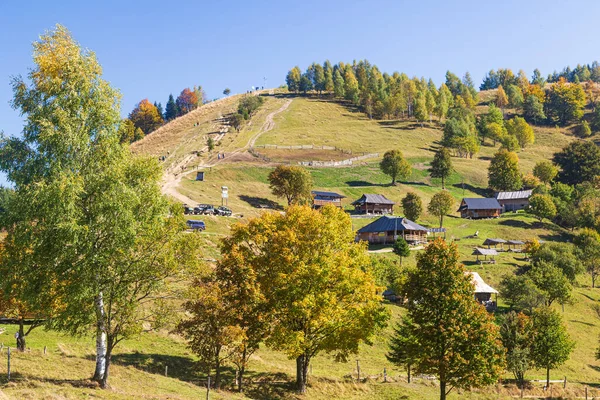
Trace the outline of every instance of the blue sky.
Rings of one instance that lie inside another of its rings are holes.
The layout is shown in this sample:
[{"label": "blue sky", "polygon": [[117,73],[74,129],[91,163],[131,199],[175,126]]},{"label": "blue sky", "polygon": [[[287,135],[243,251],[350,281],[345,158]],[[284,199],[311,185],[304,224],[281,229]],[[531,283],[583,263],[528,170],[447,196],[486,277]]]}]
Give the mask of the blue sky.
[{"label": "blue sky", "polygon": [[65,25],[83,46],[95,51],[104,69],[105,78],[123,93],[122,112],[124,116],[143,98],[166,103],[169,93],[178,94],[185,86],[202,85],[209,98],[220,97],[224,87],[230,87],[233,93],[243,92],[255,85],[262,85],[265,76],[269,87],[282,85],[287,70],[298,64],[303,70],[310,62],[328,59],[334,62],[365,58],[387,72],[400,71],[412,75],[431,77],[439,85],[448,69],[462,76],[468,69],[478,86],[487,71],[501,67],[525,70],[529,77],[534,68],[539,68],[545,76],[556,69],[600,59],[600,43],[597,39],[597,17],[600,13],[600,1],[432,1],[261,1],[176,2],[170,1],[0,1],[0,130],[18,136],[22,126],[21,116],[8,105],[11,98],[10,75],[26,74],[31,65],[31,44],[42,33],[58,23]]}]

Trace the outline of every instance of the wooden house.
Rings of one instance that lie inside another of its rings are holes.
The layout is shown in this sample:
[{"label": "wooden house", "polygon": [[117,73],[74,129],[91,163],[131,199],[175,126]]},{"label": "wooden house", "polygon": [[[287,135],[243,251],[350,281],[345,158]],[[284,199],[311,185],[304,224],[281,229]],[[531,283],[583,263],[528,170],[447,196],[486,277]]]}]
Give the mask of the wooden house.
[{"label": "wooden house", "polygon": [[337,207],[342,208],[342,199],[346,197],[334,192],[316,191],[312,191],[311,193],[313,197],[313,208],[318,209],[326,205],[332,204]]},{"label": "wooden house", "polygon": [[495,198],[463,198],[460,205],[458,212],[460,212],[462,218],[468,218],[472,219],[483,218],[496,218],[500,216],[502,209],[502,207]]},{"label": "wooden house", "polygon": [[363,194],[362,197],[352,203],[355,207],[355,211],[358,213],[367,214],[393,214],[393,207],[395,203],[382,195],[376,194]]},{"label": "wooden house", "polygon": [[418,244],[427,242],[427,237],[429,233],[429,229],[405,218],[401,217],[384,216],[358,230],[356,240],[359,241],[366,241],[370,244],[393,244],[398,237],[402,237],[410,244]]},{"label": "wooden house", "polygon": [[503,212],[516,211],[524,209],[529,206],[529,198],[532,194],[532,190],[521,190],[523,191],[500,192],[496,194],[496,198],[501,207]]}]

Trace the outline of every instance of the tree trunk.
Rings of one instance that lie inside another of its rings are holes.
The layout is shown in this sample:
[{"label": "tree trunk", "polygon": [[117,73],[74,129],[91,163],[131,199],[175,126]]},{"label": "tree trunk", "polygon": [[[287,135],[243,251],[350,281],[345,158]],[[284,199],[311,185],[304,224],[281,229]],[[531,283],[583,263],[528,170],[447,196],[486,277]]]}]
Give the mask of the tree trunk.
[{"label": "tree trunk", "polygon": [[407,364],[407,377],[408,383],[411,383],[411,364]]},{"label": "tree trunk", "polygon": [[595,288],[595,285],[596,275],[593,271],[591,274],[592,282],[592,288]]},{"label": "tree trunk", "polygon": [[443,226],[443,215],[440,215],[440,228],[444,227]]},{"label": "tree trunk", "polygon": [[440,381],[440,400],[445,400],[446,398],[446,382],[444,381]]},{"label": "tree trunk", "polygon": [[546,388],[549,389],[550,379],[550,369],[548,366],[547,371],[547,375]]},{"label": "tree trunk", "polygon": [[243,392],[243,377],[245,370],[245,365],[247,353],[247,350],[245,346],[242,355],[242,362],[241,366],[238,370],[238,383],[237,381],[238,388],[238,392]]},{"label": "tree trunk", "polygon": [[22,318],[20,318],[19,321],[19,327],[18,336],[16,340],[17,344],[17,349],[22,352],[25,351],[26,345],[26,341],[24,331],[24,322]]},{"label": "tree trunk", "polygon": [[220,362],[218,354],[218,352],[216,357],[215,364],[215,377],[214,386],[215,390],[220,390],[221,378],[221,373]]},{"label": "tree trunk", "polygon": [[96,365],[93,380],[102,383],[106,366],[107,340],[106,333],[105,312],[102,292],[100,292],[95,299],[95,303],[97,323],[96,340]]},{"label": "tree trunk", "polygon": [[104,364],[104,368],[101,380],[100,381],[100,387],[104,389],[108,388],[108,383],[109,371],[111,360],[112,351],[113,345],[111,345],[113,344],[109,345],[106,351],[104,359],[105,360]]},{"label": "tree trunk", "polygon": [[444,176],[441,177],[442,181],[442,188],[444,191],[445,187],[445,180]]},{"label": "tree trunk", "polygon": [[297,386],[297,390],[299,394],[306,394],[307,371],[308,372],[309,359],[306,355],[302,355],[296,359],[297,367],[297,375],[296,380]]}]

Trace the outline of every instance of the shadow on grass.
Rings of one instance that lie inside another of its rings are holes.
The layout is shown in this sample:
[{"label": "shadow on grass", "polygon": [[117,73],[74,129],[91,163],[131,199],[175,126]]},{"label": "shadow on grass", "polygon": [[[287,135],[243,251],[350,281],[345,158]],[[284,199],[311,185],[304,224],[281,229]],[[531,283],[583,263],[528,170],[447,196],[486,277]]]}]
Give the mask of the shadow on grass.
[{"label": "shadow on grass", "polygon": [[374,186],[381,187],[386,187],[390,185],[388,184],[380,184],[369,182],[362,180],[350,180],[352,181],[347,181],[345,182],[347,186],[354,187],[376,187]]},{"label": "shadow on grass", "polygon": [[458,189],[461,189],[475,194],[482,197],[487,197],[490,193],[488,189],[477,187],[468,183],[456,183],[452,185],[452,186]]},{"label": "shadow on grass", "polygon": [[596,325],[594,324],[578,320],[570,320],[570,322],[580,324],[587,326],[593,327]]},{"label": "shadow on grass", "polygon": [[[28,382],[35,382],[33,381],[48,383],[61,386],[66,385],[72,386],[74,388],[99,389],[100,387],[98,383],[90,379],[64,379],[42,378],[36,375],[19,373],[20,372],[11,372],[11,382],[17,382],[21,381]],[[4,373],[0,378],[0,384],[4,385],[8,383],[7,377]]]},{"label": "shadow on grass", "polygon": [[278,203],[272,200],[265,198],[254,196],[243,195],[239,195],[238,198],[243,201],[256,208],[265,208],[277,210],[284,210],[284,208]]},{"label": "shadow on grass", "polygon": [[516,228],[520,228],[524,229],[529,228],[532,226],[530,224],[524,221],[511,219],[502,219],[498,224],[503,226],[507,226]]},{"label": "shadow on grass", "polygon": [[[168,376],[184,381],[193,382],[201,379],[205,376],[199,373],[199,368],[196,362],[192,359],[188,357],[176,356],[161,354],[150,354],[136,352],[132,353],[118,354],[113,355],[111,360],[115,364],[123,366],[130,366],[149,373],[165,375],[165,367],[168,367]],[[227,380],[228,371],[223,369],[223,381],[226,382]]]}]

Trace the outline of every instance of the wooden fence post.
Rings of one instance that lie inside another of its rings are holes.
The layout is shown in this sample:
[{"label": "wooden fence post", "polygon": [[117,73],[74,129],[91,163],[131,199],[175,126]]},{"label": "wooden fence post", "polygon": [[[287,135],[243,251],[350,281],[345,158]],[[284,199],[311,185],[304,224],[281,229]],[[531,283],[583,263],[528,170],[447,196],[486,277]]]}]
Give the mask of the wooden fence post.
[{"label": "wooden fence post", "polygon": [[585,390],[585,399],[587,400],[588,398],[588,388],[586,385]]},{"label": "wooden fence post", "polygon": [[208,375],[207,381],[207,385],[206,400],[209,400],[210,386],[210,375]]},{"label": "wooden fence post", "polygon": [[165,365],[165,377],[168,377],[168,365]]},{"label": "wooden fence post", "polygon": [[359,361],[358,359],[356,360],[357,364],[357,379],[360,383],[360,368]]},{"label": "wooden fence post", "polygon": [[387,372],[385,366],[384,369],[383,374],[384,378],[384,382],[387,382]]},{"label": "wooden fence post", "polygon": [[10,347],[8,347],[7,352],[8,355],[7,360],[7,380],[10,381],[11,369],[11,365],[10,361],[11,355]]},{"label": "wooden fence post", "polygon": [[564,380],[563,390],[564,389],[566,389],[567,383],[567,378],[565,375]]},{"label": "wooden fence post", "polygon": [[44,346],[43,352],[45,356],[47,352],[47,346]]}]

